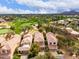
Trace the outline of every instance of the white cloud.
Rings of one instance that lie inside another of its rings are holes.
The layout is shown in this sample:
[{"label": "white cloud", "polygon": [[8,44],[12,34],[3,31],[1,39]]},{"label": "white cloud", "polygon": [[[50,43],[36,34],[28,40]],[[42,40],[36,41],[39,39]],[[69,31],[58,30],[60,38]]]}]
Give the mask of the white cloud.
[{"label": "white cloud", "polygon": [[44,9],[39,9],[38,13],[41,14],[47,14],[58,13],[58,11],[56,10]]},{"label": "white cloud", "polygon": [[[9,8],[5,6],[1,6],[0,4],[0,14],[38,14],[36,13],[40,14],[39,13],[43,14],[52,13],[56,13],[66,11],[70,11],[72,9],[79,9],[79,0],[48,0],[44,2],[43,0],[17,0],[15,1],[19,4],[23,4],[26,5],[30,7],[36,8],[38,9],[34,11],[29,9],[25,10],[19,9],[15,9]],[[5,0],[9,3],[11,2],[9,0]],[[10,0],[13,2],[14,2],[14,0]]]},{"label": "white cloud", "polygon": [[51,13],[50,10],[41,9],[37,11],[25,10],[19,9],[15,9],[9,8],[5,6],[1,6],[0,4],[0,14],[42,14]]},{"label": "white cloud", "polygon": [[[45,2],[42,0],[16,0],[16,2],[20,4],[24,4],[28,6],[40,9],[45,9],[47,12],[48,8],[49,10],[52,9],[56,10],[57,11],[61,8],[63,8],[68,11],[68,10],[73,9],[79,8],[79,0],[48,0]],[[52,11],[53,13],[53,10]],[[62,9],[62,11],[63,11],[63,10]]]},{"label": "white cloud", "polygon": [[29,6],[40,8],[55,8],[55,6],[54,6],[49,2],[51,1],[47,2],[43,2],[42,0],[15,0],[20,4],[25,4]]},{"label": "white cloud", "polygon": [[[8,8],[5,6],[1,6],[0,4],[0,14],[25,14],[32,13],[34,11],[26,10],[16,9]],[[34,13],[38,13],[37,12],[36,10]]]}]

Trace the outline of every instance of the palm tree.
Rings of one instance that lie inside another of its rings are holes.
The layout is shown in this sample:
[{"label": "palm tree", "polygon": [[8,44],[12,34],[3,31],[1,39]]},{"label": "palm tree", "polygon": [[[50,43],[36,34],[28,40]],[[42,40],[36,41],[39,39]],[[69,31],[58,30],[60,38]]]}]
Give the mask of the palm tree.
[{"label": "palm tree", "polygon": [[5,37],[5,38],[7,41],[11,39],[12,35],[14,35],[14,33],[12,32],[8,32]]}]

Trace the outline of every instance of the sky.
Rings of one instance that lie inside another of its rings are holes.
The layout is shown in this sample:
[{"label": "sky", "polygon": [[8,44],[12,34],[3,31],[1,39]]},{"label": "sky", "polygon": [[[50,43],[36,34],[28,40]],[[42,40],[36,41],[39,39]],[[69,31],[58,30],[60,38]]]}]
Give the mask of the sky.
[{"label": "sky", "polygon": [[46,14],[59,13],[66,11],[69,11],[74,10],[78,12],[79,12],[79,0],[0,0],[0,14]]}]

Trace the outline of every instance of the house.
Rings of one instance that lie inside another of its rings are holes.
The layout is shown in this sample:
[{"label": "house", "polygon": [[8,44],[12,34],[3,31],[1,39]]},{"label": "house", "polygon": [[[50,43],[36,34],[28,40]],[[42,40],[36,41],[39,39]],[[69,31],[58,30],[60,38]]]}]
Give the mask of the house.
[{"label": "house", "polygon": [[[4,41],[4,45],[0,48],[0,59],[12,59],[13,58],[13,54],[16,48],[17,47],[18,47],[21,39],[20,35],[16,34],[12,37],[14,38],[10,38],[12,39],[5,42]],[[2,43],[3,43],[3,42],[2,41]]]},{"label": "house", "polygon": [[69,34],[70,35],[74,36],[75,37],[79,37],[79,32],[76,31],[71,28],[65,28],[65,29]]},{"label": "house", "polygon": [[30,48],[32,43],[32,38],[33,38],[31,34],[27,33],[29,34],[25,34],[23,37],[23,39],[21,43],[22,44],[29,44]]},{"label": "house", "polygon": [[32,41],[32,35],[30,34],[25,34],[21,43],[21,45],[18,49],[18,51],[22,54],[27,54],[31,47]]},{"label": "house", "polygon": [[11,26],[6,22],[7,21],[1,18],[0,19],[0,28],[10,28]]},{"label": "house", "polygon": [[34,33],[34,43],[37,43],[39,45],[40,49],[40,51],[43,51],[45,47],[45,43],[43,34],[37,31],[37,32]]},{"label": "house", "polygon": [[57,45],[58,41],[56,37],[53,33],[49,32],[47,34],[46,32],[47,43],[48,41],[48,46],[49,50],[54,51],[58,50],[57,49]]},{"label": "house", "polygon": [[0,18],[0,23],[6,22],[4,19]]},{"label": "house", "polygon": [[2,36],[0,36],[0,48],[4,46],[2,45],[4,45],[6,41],[4,37]]},{"label": "house", "polygon": [[16,34],[11,38],[12,39],[7,41],[7,42],[11,49],[11,52],[10,59],[13,59],[13,55],[15,51],[15,50],[19,45],[21,40],[21,36],[17,34]]},{"label": "house", "polygon": [[8,23],[4,22],[6,23],[0,23],[0,28],[10,28],[11,27]]},{"label": "house", "polygon": [[10,54],[11,56],[11,50],[10,46],[6,43],[1,49],[0,47],[0,59],[10,59],[11,58]]},{"label": "house", "polygon": [[22,46],[18,48],[19,53],[23,55],[29,54],[28,53],[30,49],[30,48],[29,44],[23,44]]},{"label": "house", "polygon": [[58,24],[64,25],[68,23],[66,20],[60,20],[59,19]]}]

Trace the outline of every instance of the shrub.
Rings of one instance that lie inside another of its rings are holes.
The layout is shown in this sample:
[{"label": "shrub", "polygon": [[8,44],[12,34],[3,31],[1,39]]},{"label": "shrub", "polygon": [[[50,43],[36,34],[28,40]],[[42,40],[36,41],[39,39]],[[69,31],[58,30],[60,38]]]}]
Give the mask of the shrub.
[{"label": "shrub", "polygon": [[37,56],[39,51],[40,51],[39,45],[35,43],[33,43],[30,50],[28,57],[29,58],[31,58]]}]

